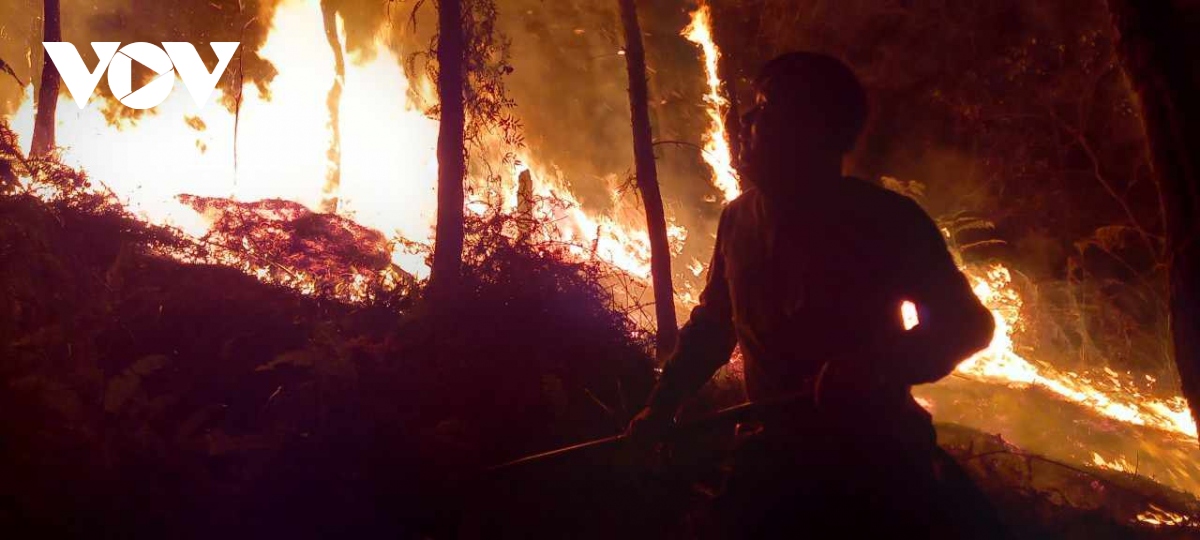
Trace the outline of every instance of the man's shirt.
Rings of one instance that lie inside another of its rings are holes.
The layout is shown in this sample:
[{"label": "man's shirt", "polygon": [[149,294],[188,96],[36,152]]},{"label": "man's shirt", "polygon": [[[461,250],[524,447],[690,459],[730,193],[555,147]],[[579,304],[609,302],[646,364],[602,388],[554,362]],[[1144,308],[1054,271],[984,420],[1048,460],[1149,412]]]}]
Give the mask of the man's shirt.
[{"label": "man's shirt", "polygon": [[[774,204],[759,190],[751,189],[725,207],[721,217],[707,284],[687,324],[681,329],[678,347],[668,362],[651,404],[672,408],[700,387],[730,356],[736,344],[741,346],[747,394],[754,401],[809,390],[823,369],[836,369],[843,378],[860,378],[868,388],[888,389],[889,394],[907,396],[910,385],[934,381],[950,373],[955,365],[987,344],[994,326],[990,313],[980,304],[949,253],[942,234],[925,212],[911,199],[858,179],[846,178],[783,204]],[[905,329],[900,307],[905,300],[916,304],[921,323],[910,331]],[[879,391],[862,398],[878,397]]]}]

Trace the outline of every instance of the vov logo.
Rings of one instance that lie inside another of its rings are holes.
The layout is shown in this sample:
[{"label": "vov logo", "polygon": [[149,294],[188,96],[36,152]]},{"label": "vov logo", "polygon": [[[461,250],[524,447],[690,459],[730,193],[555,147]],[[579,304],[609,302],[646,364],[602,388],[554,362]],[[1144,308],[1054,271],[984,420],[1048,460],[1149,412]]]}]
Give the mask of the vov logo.
[{"label": "vov logo", "polygon": [[[134,42],[121,47],[119,42],[92,42],[91,45],[99,60],[94,70],[89,71],[74,45],[66,42],[42,42],[45,48],[80,110],[86,105],[106,68],[109,88],[114,96],[125,106],[135,109],[149,109],[161,104],[173,90],[176,70],[197,105],[203,107],[229,64],[238,46],[239,42],[212,42],[211,46],[218,59],[217,67],[209,73],[193,44],[182,42],[162,42],[163,48],[144,42]],[[132,61],[145,65],[157,75],[150,82],[135,91],[132,88]]]}]

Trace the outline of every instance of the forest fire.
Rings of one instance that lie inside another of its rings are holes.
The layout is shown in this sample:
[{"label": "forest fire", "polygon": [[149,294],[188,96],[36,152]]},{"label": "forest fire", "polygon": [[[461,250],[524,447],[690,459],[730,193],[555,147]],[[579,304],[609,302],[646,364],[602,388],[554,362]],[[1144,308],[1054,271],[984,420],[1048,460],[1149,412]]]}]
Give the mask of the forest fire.
[{"label": "forest fire", "polygon": [[[964,267],[963,271],[970,277],[976,295],[992,310],[996,323],[995,335],[989,347],[960,365],[957,371],[959,375],[984,382],[1022,386],[1037,385],[1050,391],[1064,399],[1087,407],[1100,415],[1130,424],[1149,426],[1196,440],[1197,427],[1183,398],[1158,399],[1145,396],[1134,387],[1132,379],[1111,371],[1102,378],[1055,370],[1048,364],[1035,365],[1017,354],[1014,349],[1014,335],[1021,327],[1022,298],[1012,286],[1009,270],[1001,264],[988,267]],[[719,49],[713,40],[711,9],[702,1],[699,8],[691,14],[691,22],[683,32],[684,37],[701,48],[708,91],[704,97],[710,122],[708,131],[704,135],[704,159],[713,170],[715,186],[723,193],[726,202],[736,197],[740,191],[731,155],[729,136],[725,131],[725,117],[730,102],[722,95],[723,82],[718,73]],[[911,329],[917,322],[914,306],[907,302],[902,307],[906,327]]]},{"label": "forest fire", "polygon": [[1197,436],[1197,428],[1182,397],[1162,399],[1144,395],[1135,385],[1135,379],[1110,370],[1101,376],[1062,372],[1045,363],[1035,364],[1017,354],[1014,348],[1014,335],[1018,333],[1022,324],[1022,299],[1012,287],[1009,269],[999,264],[983,269],[963,268],[972,281],[977,296],[992,310],[996,323],[996,331],[990,346],[958,366],[958,373],[981,381],[1024,386],[1035,385],[1045,389],[1068,401],[1082,405],[1102,416],[1130,424],[1156,428],[1195,440]]},{"label": "forest fire", "polygon": [[[330,138],[324,100],[333,73],[332,62],[311,61],[331,56],[323,42],[306,37],[323,35],[320,9],[315,5],[298,2],[280,7],[272,22],[272,32],[260,51],[280,68],[269,97],[260,95],[251,85],[245,90],[239,119],[216,103],[221,97],[216,96],[200,111],[183,92],[175,92],[161,105],[141,119],[110,125],[98,105],[77,109],[65,95],[60,97],[59,120],[64,162],[84,169],[121,197],[133,212],[154,223],[171,225],[199,238],[208,230],[209,220],[175,200],[181,194],[248,200],[283,198],[317,209],[324,195],[326,152]],[[396,232],[421,243],[429,241],[436,161],[431,150],[436,140],[437,125],[414,104],[384,97],[408,95],[410,88],[399,59],[381,47],[368,62],[350,62],[341,120],[343,127],[342,181],[339,190],[345,214],[376,230]],[[27,100],[11,120],[26,145],[30,142],[33,124],[32,92],[26,92]],[[423,261],[397,253],[395,262],[409,272],[421,275]],[[386,202],[409,201],[409,212],[391,212]],[[88,143],[99,136],[109,142],[102,148]],[[429,97],[431,90],[427,87],[412,89],[415,94]],[[169,151],[144,152],[156,145]],[[237,121],[237,138],[230,136]]]},{"label": "forest fire", "polygon": [[[213,103],[199,111],[184,92],[176,92],[150,116],[111,126],[100,107],[75,108],[65,94],[58,114],[65,162],[82,168],[115,192],[134,212],[151,222],[174,226],[195,237],[204,237],[216,216],[197,212],[178,200],[184,194],[248,201],[278,197],[317,209],[327,197],[339,200],[338,213],[370,228],[414,242],[430,244],[435,203],[437,122],[427,117],[423,109],[435,100],[430,80],[418,77],[416,88],[381,34],[372,53],[357,58],[349,52],[341,112],[341,181],[336,193],[327,192],[324,175],[331,130],[324,104],[328,82],[334,78],[332,63],[311,60],[330,57],[323,44],[306,37],[321,34],[321,12],[316,4],[297,0],[280,5],[261,53],[279,68],[268,99],[247,86],[239,118]],[[959,375],[990,383],[1041,387],[1108,418],[1135,425],[1152,427],[1196,439],[1196,427],[1182,398],[1158,399],[1142,394],[1116,372],[1100,377],[1057,371],[1047,363],[1032,363],[1014,352],[1014,335],[1020,330],[1022,302],[1004,265],[966,269],[978,296],[992,309],[998,327],[990,347],[959,366]],[[537,219],[553,227],[541,232],[569,245],[569,252],[581,258],[597,257],[644,281],[650,275],[650,250],[635,207],[625,201],[617,185],[610,186],[615,213],[597,216],[586,213],[567,187],[554,183],[554,173],[523,157],[519,170],[534,170],[534,196],[555,198],[566,203],[558,208],[536,208]],[[702,3],[682,35],[701,48],[707,92],[704,97],[710,127],[704,135],[704,158],[713,171],[713,181],[727,202],[740,193],[723,118],[728,108],[716,66],[721,53],[712,39],[710,7]],[[500,194],[479,180],[475,182],[486,196],[468,207],[480,213],[493,206],[504,212],[516,212],[516,171],[502,182]],[[429,275],[425,258],[396,245],[391,262],[419,278]],[[11,121],[27,145],[33,128],[32,90]],[[684,227],[670,226],[669,235],[677,250],[688,237]],[[170,151],[147,153],[140,150],[169,140]],[[236,170],[230,137],[238,121]],[[492,141],[492,154],[503,155],[506,150],[500,141]],[[263,277],[265,270],[241,262],[236,264]],[[291,284],[302,291],[313,291],[303,278]],[[98,136],[109,142],[101,149],[88,143]],[[280,126],[286,126],[287,139],[278,140]]]},{"label": "forest fire", "polygon": [[[308,37],[323,34],[321,9],[314,1],[290,0],[276,8],[269,35],[259,53],[279,69],[268,97],[246,85],[238,117],[219,105],[219,94],[200,110],[179,91],[145,117],[110,124],[102,107],[75,108],[67,95],[60,96],[59,121],[64,163],[84,169],[120,197],[129,209],[152,223],[173,226],[197,238],[208,232],[211,219],[179,203],[176,196],[183,194],[247,201],[274,198],[294,201],[316,210],[328,199],[339,200],[338,213],[361,224],[411,242],[430,245],[435,207],[437,122],[426,115],[426,109],[437,101],[429,78],[409,77],[382,33],[371,51],[356,56],[342,46],[348,60],[340,113],[340,181],[331,193],[326,180],[331,133],[326,103],[328,86],[334,78],[333,60],[324,43]],[[590,216],[552,173],[527,157],[518,159],[521,169],[534,171],[533,197],[553,198],[563,203],[554,208],[535,207],[538,218],[554,226],[543,232],[570,246],[570,251],[581,257],[596,256],[641,279],[649,277],[649,246],[631,205],[612,178],[614,212],[605,216]],[[498,193],[481,178],[474,181],[479,196],[468,208],[480,213],[488,209],[515,212],[517,169],[502,180],[503,192]],[[32,138],[34,111],[32,84],[19,110],[13,116],[11,122],[27,148]],[[392,262],[420,279],[429,276],[425,257],[396,246]],[[495,138],[487,142],[489,155],[502,156],[517,151]],[[668,231],[674,245],[682,244],[688,232],[672,224]],[[103,151],[88,143],[98,136],[107,140]],[[146,153],[141,150],[155,145],[171,150]]]},{"label": "forest fire", "polygon": [[[251,82],[243,84],[235,113],[220,103],[231,98],[218,89],[206,105],[199,108],[184,91],[174,91],[162,105],[136,118],[114,111],[97,96],[82,110],[65,93],[59,96],[57,144],[63,164],[85,171],[99,187],[145,223],[175,228],[193,240],[225,247],[215,260],[193,261],[183,251],[164,254],[181,262],[218,262],[268,283],[283,285],[307,296],[329,295],[351,304],[368,302],[372,289],[393,289],[429,279],[437,211],[438,157],[437,83],[429,73],[415,73],[388,31],[380,30],[366,49],[351,48],[341,14],[329,43],[320,1],[281,0],[274,10],[268,34],[257,53],[279,71],[265,92]],[[1185,399],[1147,374],[1132,371],[1064,369],[1027,331],[1026,322],[1035,316],[1034,292],[1013,281],[1022,265],[994,258],[959,264],[977,297],[991,313],[996,327],[988,346],[959,365],[952,378],[915,390],[919,403],[938,417],[951,409],[971,406],[934,392],[963,380],[996,391],[1037,392],[1084,410],[1087,418],[1115,431],[1152,430],[1162,437],[1133,450],[1105,438],[1070,456],[1074,465],[1144,477],[1200,494],[1200,483],[1163,445],[1196,446],[1198,428]],[[503,234],[518,242],[553,244],[555,257],[603,263],[645,291],[652,279],[651,247],[643,208],[624,173],[614,170],[588,180],[600,187],[585,191],[562,171],[556,156],[485,131],[473,143],[464,207],[472,217],[499,216],[526,220]],[[722,52],[714,38],[713,7],[703,0],[687,11],[688,26],[672,37],[695,44],[704,90],[700,157],[711,172],[709,203],[728,203],[743,193],[726,116],[734,113],[721,69]],[[698,211],[686,205],[667,205],[666,222],[671,255],[676,257],[676,309],[694,308],[708,267],[684,253],[691,238],[709,242]],[[33,143],[36,87],[31,81],[9,122],[27,154]],[[1193,527],[1196,518],[1151,504],[1125,520],[1153,527]],[[641,329],[626,333],[642,335],[653,323],[640,294],[627,292],[622,300]],[[347,250],[327,249],[292,234],[308,225],[335,232],[322,238]],[[906,330],[920,325],[916,305],[906,301],[897,311]],[[1145,460],[1169,463],[1147,474],[1139,448],[1150,448]],[[1001,432],[1006,426],[985,420],[972,427],[988,433]],[[456,429],[453,419],[430,429],[439,433]],[[563,383],[546,376],[539,383],[550,389]],[[588,393],[593,401],[610,416],[609,405]],[[335,53],[346,58],[341,74]]]}]

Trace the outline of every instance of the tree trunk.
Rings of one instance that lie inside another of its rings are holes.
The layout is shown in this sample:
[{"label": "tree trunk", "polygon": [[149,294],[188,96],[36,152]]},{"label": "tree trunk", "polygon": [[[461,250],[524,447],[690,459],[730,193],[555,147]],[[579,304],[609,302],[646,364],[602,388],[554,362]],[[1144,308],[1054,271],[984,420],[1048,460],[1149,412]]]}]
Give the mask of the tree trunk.
[{"label": "tree trunk", "polygon": [[1183,21],[1196,18],[1200,13],[1184,13],[1167,0],[1109,0],[1108,4],[1119,38],[1117,52],[1139,101],[1155,176],[1160,190],[1166,228],[1166,261],[1168,265],[1170,302],[1170,320],[1175,362],[1194,419],[1200,419],[1200,266],[1200,228],[1197,223],[1200,206],[1200,107],[1200,66],[1193,54],[1200,39],[1194,35],[1199,28],[1189,28]]},{"label": "tree trunk", "polygon": [[[34,129],[31,146],[31,155],[37,156],[49,154],[56,146],[56,113],[60,84],[60,76],[48,53],[44,53],[42,75],[39,89]],[[43,35],[43,42],[62,42],[60,18],[60,0],[44,0]]]},{"label": "tree trunk", "polygon": [[465,126],[464,95],[464,59],[465,51],[461,0],[440,0],[439,8],[438,69],[438,88],[440,103],[440,124],[437,148],[438,170],[436,237],[430,283],[431,294],[438,295],[453,291],[460,279],[464,241],[463,221],[465,162],[464,133]]},{"label": "tree trunk", "polygon": [[517,210],[518,240],[522,243],[528,242],[532,233],[535,222],[535,217],[533,214],[533,205],[534,201],[532,172],[528,169],[524,169],[518,176],[518,203]]},{"label": "tree trunk", "polygon": [[643,42],[634,0],[619,0],[625,36],[625,55],[628,75],[633,135],[636,177],[645,208],[651,249],[651,266],[657,324],[656,339],[657,357],[662,361],[674,349],[678,330],[676,322],[673,292],[670,254],[663,206],[657,176],[648,106],[648,90]]},{"label": "tree trunk", "polygon": [[333,84],[327,97],[327,105],[330,117],[331,141],[327,152],[328,164],[326,175],[326,183],[323,189],[322,212],[335,213],[338,208],[341,174],[340,106],[345,77],[345,66],[341,43],[338,36],[336,18],[337,11],[331,4],[331,0],[322,0],[321,4],[325,34],[335,59],[335,75]]}]

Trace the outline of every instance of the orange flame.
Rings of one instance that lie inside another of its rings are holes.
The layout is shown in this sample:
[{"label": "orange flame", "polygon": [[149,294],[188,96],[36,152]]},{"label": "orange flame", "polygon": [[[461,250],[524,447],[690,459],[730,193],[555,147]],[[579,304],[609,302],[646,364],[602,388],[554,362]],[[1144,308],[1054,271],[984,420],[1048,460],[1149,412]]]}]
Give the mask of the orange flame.
[{"label": "orange flame", "polygon": [[1037,385],[1067,401],[1083,406],[1104,417],[1130,424],[1155,428],[1196,440],[1197,428],[1184,399],[1180,397],[1161,399],[1147,395],[1134,385],[1132,377],[1106,369],[1102,375],[1061,371],[1041,362],[1032,362],[1015,353],[1013,335],[1022,325],[1022,298],[1013,286],[1010,272],[1004,265],[994,264],[985,268],[969,267],[962,268],[972,283],[975,293],[992,312],[996,323],[996,330],[989,347],[959,365],[957,372],[965,377],[981,381],[1021,387]]},{"label": "orange flame", "polygon": [[[58,138],[66,164],[84,169],[122,198],[130,210],[152,223],[173,225],[198,238],[210,229],[211,219],[176,200],[181,193],[248,201],[271,198],[289,199],[318,211],[322,200],[330,132],[325,99],[334,74],[332,54],[325,40],[320,6],[315,0],[286,0],[276,11],[269,36],[258,53],[278,68],[270,98],[259,96],[252,85],[245,88],[240,124],[238,170],[233,170],[233,115],[212,99],[201,109],[183,92],[176,92],[131,129],[128,123],[110,126],[96,102],[80,111],[66,95],[60,97]],[[424,77],[413,83],[382,33],[370,55],[348,58],[341,114],[342,177],[338,213],[391,236],[429,244],[436,207],[436,121],[426,117],[423,104],[434,103],[433,83]],[[978,381],[1015,386],[1038,386],[1113,420],[1156,428],[1195,440],[1198,431],[1182,397],[1154,398],[1137,389],[1128,378],[1114,372],[1097,375],[1059,371],[1042,362],[1032,362],[1015,353],[1014,336],[1020,327],[1022,303],[1006,267],[997,264],[986,268],[964,267],[976,293],[994,314],[998,326],[990,346],[958,367],[958,374]],[[636,201],[625,202],[616,173],[607,178],[613,211],[600,216],[586,212],[552,165],[541,165],[528,154],[520,160],[535,176],[534,195],[557,197],[571,204],[561,215],[544,216],[575,257],[602,259],[640,279],[650,276],[649,243]],[[722,95],[717,65],[720,53],[712,39],[710,8],[702,3],[683,35],[702,49],[708,90],[705,96],[710,125],[704,139],[705,157],[726,202],[740,193],[722,117],[729,103]],[[31,137],[34,114],[32,86],[11,124],[27,145]],[[393,263],[419,277],[429,273],[424,259],[398,248],[392,255]],[[516,208],[516,170],[505,186],[500,205],[508,212]],[[669,220],[669,238],[677,255],[689,232]],[[265,270],[237,261],[227,262],[261,278]],[[901,307],[906,324],[917,325],[915,308]],[[681,293],[684,304],[694,302],[694,294]],[[296,288],[310,293],[299,275]],[[698,260],[690,269],[699,276]]]},{"label": "orange flame", "polygon": [[[97,101],[80,111],[64,94],[58,108],[58,141],[65,164],[85,170],[123,200],[127,208],[149,223],[173,226],[197,238],[209,232],[213,220],[176,200],[181,193],[248,202],[276,198],[294,201],[319,212],[324,198],[338,198],[337,214],[389,235],[424,244],[431,244],[436,210],[436,159],[437,121],[426,116],[427,105],[437,102],[434,83],[423,75],[409,78],[385,31],[376,36],[374,47],[358,56],[343,49],[347,62],[339,119],[341,138],[341,181],[336,194],[324,192],[331,129],[326,101],[334,73],[333,55],[328,46],[319,2],[312,0],[284,0],[275,12],[268,37],[257,53],[278,68],[269,96],[260,96],[252,83],[244,86],[237,140],[238,167],[234,170],[234,115],[219,105],[220,95],[200,109],[179,90],[141,119],[109,125]],[[638,278],[650,277],[649,240],[634,197],[622,197],[617,174],[608,175],[611,211],[603,215],[586,212],[553,166],[541,166],[529,155],[523,155],[504,185],[499,200],[468,201],[467,210],[479,214],[494,204],[509,212],[516,210],[516,179],[520,169],[534,172],[534,196],[553,196],[568,204],[562,215],[544,216],[573,256],[601,259]],[[28,150],[35,112],[31,86],[10,122]],[[420,279],[429,275],[424,257],[399,247],[392,253],[392,262]],[[688,232],[668,215],[669,239],[678,254]],[[508,155],[516,150],[497,140],[487,142],[488,158]],[[484,179],[471,179],[478,192],[495,194]],[[261,273],[243,263],[224,261],[261,277]],[[303,278],[291,285],[304,292]]]},{"label": "orange flame", "polygon": [[1187,516],[1163,509],[1150,502],[1147,509],[1136,516],[1136,521],[1156,527],[1186,527],[1191,528],[1196,527],[1195,521]]},{"label": "orange flame", "polygon": [[1129,463],[1123,456],[1119,456],[1111,460],[1107,460],[1098,453],[1092,452],[1092,463],[1100,468],[1122,472],[1131,473],[1136,473],[1137,469],[1134,465]]},{"label": "orange flame", "polygon": [[720,51],[713,38],[710,7],[702,2],[697,10],[691,14],[691,22],[682,32],[683,37],[699,46],[703,53],[704,66],[708,90],[703,99],[707,105],[706,112],[709,117],[709,128],[703,137],[703,158],[713,171],[713,185],[721,191],[724,202],[731,201],[741,193],[740,186],[733,163],[732,151],[724,121],[729,102],[722,92],[722,82],[718,70]]}]

